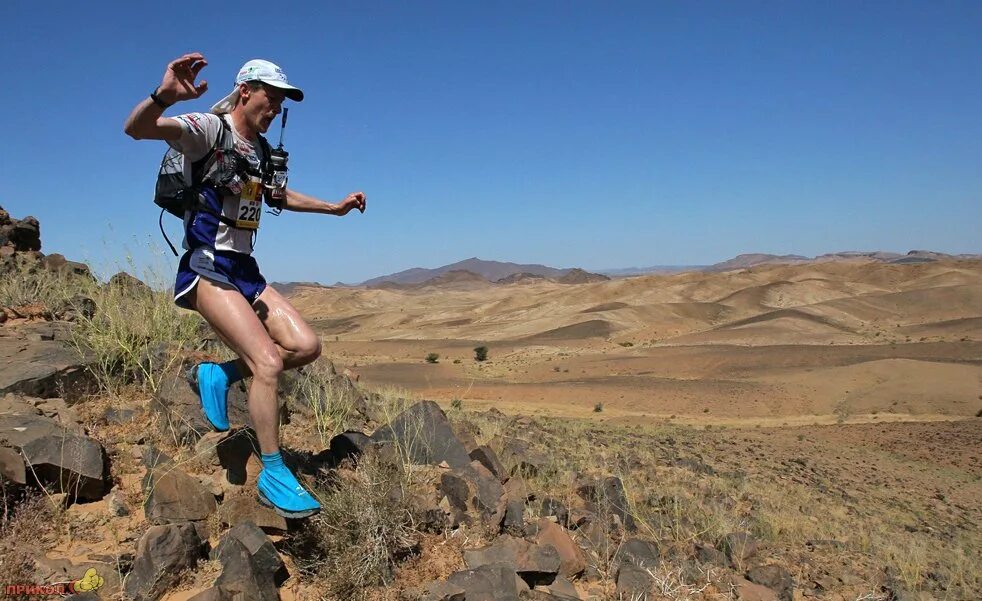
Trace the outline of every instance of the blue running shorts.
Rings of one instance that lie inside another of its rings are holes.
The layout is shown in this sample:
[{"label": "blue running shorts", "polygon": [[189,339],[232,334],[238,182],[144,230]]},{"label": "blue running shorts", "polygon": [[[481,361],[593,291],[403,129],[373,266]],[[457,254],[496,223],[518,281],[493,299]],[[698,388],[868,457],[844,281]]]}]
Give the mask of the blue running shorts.
[{"label": "blue running shorts", "polygon": [[254,304],[266,287],[267,283],[260,271],[256,260],[250,255],[229,251],[218,251],[205,247],[199,247],[184,254],[181,258],[175,284],[174,302],[181,308],[191,309],[187,297],[202,277],[215,282],[227,284],[238,290],[250,304]]}]

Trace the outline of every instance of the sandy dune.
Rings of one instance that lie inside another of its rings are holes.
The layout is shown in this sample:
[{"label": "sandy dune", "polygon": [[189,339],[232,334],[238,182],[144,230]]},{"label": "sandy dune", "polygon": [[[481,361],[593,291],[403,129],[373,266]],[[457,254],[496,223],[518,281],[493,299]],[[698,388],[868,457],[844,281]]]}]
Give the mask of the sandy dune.
[{"label": "sandy dune", "polygon": [[[298,287],[291,298],[324,337],[328,354],[344,365],[356,365],[368,384],[403,387],[437,399],[459,398],[558,413],[586,413],[602,402],[608,415],[723,422],[790,418],[820,421],[952,418],[973,415],[982,408],[982,261],[960,261],[899,265],[852,260],[817,264],[761,266],[739,271],[646,276],[570,285],[534,280],[498,285],[449,278],[448,284],[400,290]],[[488,345],[491,360],[481,365],[473,361],[473,346]],[[430,352],[440,353],[440,364],[427,364],[422,360]]]}]

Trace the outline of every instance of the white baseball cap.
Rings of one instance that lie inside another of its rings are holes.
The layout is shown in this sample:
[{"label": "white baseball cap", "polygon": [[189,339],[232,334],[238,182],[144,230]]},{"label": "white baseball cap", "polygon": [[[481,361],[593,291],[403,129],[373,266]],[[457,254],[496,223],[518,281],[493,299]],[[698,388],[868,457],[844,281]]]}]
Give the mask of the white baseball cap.
[{"label": "white baseball cap", "polygon": [[280,89],[284,90],[286,97],[295,101],[302,101],[304,97],[303,91],[289,84],[286,75],[280,67],[271,62],[260,59],[254,59],[245,63],[238,73],[235,79],[235,85],[232,92],[212,107],[211,112],[217,114],[229,113],[238,102],[239,94],[239,85],[251,81],[259,81]]}]

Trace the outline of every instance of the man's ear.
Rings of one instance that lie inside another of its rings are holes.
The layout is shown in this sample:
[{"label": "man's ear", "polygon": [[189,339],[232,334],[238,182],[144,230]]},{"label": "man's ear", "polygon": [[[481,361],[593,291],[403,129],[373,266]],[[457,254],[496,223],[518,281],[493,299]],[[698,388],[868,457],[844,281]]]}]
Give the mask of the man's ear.
[{"label": "man's ear", "polygon": [[245,103],[250,96],[253,90],[247,83],[240,83],[239,88],[240,102]]}]

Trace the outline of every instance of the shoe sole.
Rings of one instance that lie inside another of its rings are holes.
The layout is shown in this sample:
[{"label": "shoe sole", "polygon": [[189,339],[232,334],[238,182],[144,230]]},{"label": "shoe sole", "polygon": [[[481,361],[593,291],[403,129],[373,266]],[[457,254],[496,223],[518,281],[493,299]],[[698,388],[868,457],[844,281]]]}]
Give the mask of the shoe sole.
[{"label": "shoe sole", "polygon": [[185,373],[185,378],[191,388],[199,399],[199,404],[203,416],[215,432],[225,432],[229,431],[229,428],[220,428],[211,421],[204,409],[197,377],[197,369],[198,365],[192,365]]},{"label": "shoe sole", "polygon": [[315,509],[293,512],[281,509],[268,500],[261,491],[257,491],[259,502],[263,505],[269,508],[282,517],[292,519],[300,519],[310,517],[320,512],[320,509]]}]

